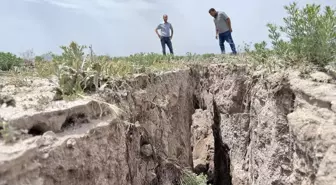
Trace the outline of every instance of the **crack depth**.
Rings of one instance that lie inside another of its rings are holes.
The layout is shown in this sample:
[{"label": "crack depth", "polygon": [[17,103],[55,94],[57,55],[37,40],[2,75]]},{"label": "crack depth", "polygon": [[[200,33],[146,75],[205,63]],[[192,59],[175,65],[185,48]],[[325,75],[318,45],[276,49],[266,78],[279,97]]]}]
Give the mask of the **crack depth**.
[{"label": "crack depth", "polygon": [[213,111],[214,115],[213,120],[214,122],[212,126],[214,141],[214,145],[215,150],[214,155],[214,174],[213,179],[209,179],[213,185],[232,185],[232,179],[230,171],[230,159],[229,152],[230,150],[227,144],[225,144],[222,140],[220,126],[221,119],[219,111],[216,103],[213,99]]}]

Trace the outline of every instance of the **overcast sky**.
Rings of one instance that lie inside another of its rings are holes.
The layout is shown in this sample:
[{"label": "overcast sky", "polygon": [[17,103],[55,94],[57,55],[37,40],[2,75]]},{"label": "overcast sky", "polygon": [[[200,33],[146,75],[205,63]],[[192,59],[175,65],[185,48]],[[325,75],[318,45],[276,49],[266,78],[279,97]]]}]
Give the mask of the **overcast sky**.
[{"label": "overcast sky", "polygon": [[[244,43],[257,42],[267,39],[267,29],[265,25],[269,22],[280,23],[285,13],[283,6],[293,1],[287,0],[237,0],[233,1],[223,0],[0,0],[0,51],[9,51],[17,54],[32,48],[36,54],[42,54],[49,51],[60,53],[59,45],[68,45],[72,40],[85,45],[92,44],[96,54],[108,54],[114,56],[119,56],[142,52],[152,52],[161,53],[160,43],[154,32],[155,27],[162,21],[162,15],[167,13],[174,28],[173,46],[176,54],[183,54],[187,52],[198,53],[219,53],[220,50],[215,35],[213,20],[208,13],[209,8],[213,7],[227,13],[231,19],[233,28],[233,38],[237,46]],[[318,3],[326,5],[336,6],[336,0],[297,0],[301,6],[307,3]],[[226,50],[230,51],[229,47],[226,43]]]}]

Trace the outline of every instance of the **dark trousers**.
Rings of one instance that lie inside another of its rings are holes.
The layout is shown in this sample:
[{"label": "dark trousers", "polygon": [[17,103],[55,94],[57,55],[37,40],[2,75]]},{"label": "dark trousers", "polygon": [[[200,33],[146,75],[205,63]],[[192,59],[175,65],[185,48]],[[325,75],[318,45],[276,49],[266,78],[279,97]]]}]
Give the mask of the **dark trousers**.
[{"label": "dark trousers", "polygon": [[172,43],[170,37],[161,37],[161,41],[162,51],[163,55],[166,55],[166,49],[165,45],[167,45],[171,54],[174,54],[173,51]]},{"label": "dark trousers", "polygon": [[237,53],[234,42],[232,38],[231,32],[229,31],[222,33],[219,34],[219,43],[222,55],[223,54],[225,53],[225,48],[224,43],[225,41],[228,42],[231,48],[233,54],[237,54]]}]

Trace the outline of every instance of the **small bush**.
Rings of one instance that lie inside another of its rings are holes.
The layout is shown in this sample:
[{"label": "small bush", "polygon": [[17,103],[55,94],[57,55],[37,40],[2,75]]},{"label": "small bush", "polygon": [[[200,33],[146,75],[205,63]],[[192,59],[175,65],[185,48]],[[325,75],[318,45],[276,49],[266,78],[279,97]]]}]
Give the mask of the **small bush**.
[{"label": "small bush", "polygon": [[184,171],[183,174],[182,178],[180,182],[180,185],[206,185],[207,181],[207,176],[202,174],[197,176],[197,175],[189,171]]},{"label": "small bush", "polygon": [[14,69],[14,67],[18,67],[22,66],[24,62],[23,59],[22,59],[11,53],[7,52],[0,52],[0,70],[4,71],[8,71]]},{"label": "small bush", "polygon": [[318,66],[323,67],[334,61],[336,58],[336,10],[329,6],[323,7],[324,11],[322,13],[320,5],[312,4],[307,4],[304,8],[299,8],[296,3],[292,3],[287,6],[285,6],[288,16],[284,18],[284,25],[280,26],[273,24],[267,24],[270,39],[272,44],[272,48],[267,48],[266,42],[259,43],[255,44],[254,51],[246,50],[248,53],[252,53],[253,57],[263,64],[267,63],[272,55],[282,59],[286,66],[291,66],[307,62]]},{"label": "small bush", "polygon": [[44,62],[44,58],[41,56],[36,56],[34,60],[36,62]]}]

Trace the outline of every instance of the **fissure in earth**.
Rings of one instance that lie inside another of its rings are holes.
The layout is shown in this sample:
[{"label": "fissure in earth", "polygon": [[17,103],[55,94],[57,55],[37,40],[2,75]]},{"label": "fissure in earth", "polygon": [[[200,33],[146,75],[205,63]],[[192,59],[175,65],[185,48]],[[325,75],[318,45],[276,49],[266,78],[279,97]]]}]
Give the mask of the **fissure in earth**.
[{"label": "fissure in earth", "polygon": [[230,159],[229,152],[230,150],[227,144],[225,144],[222,140],[220,128],[221,117],[215,101],[213,99],[213,115],[214,113],[213,120],[214,122],[212,126],[214,141],[214,145],[215,150],[214,155],[214,172],[213,185],[232,185],[232,178],[230,172]]}]

